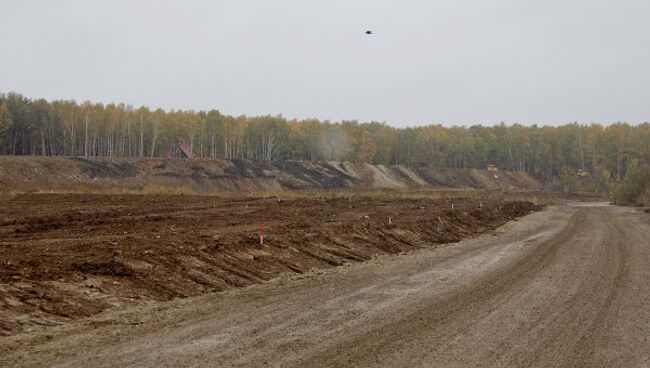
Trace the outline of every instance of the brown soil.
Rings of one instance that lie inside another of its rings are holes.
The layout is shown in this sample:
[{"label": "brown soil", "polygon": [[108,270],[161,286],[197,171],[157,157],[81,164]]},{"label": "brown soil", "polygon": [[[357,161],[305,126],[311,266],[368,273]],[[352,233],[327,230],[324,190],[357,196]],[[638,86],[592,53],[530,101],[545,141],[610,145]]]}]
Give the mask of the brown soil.
[{"label": "brown soil", "polygon": [[[323,268],[367,260],[375,255],[396,253],[443,243],[455,242],[501,225],[507,221],[527,214],[538,207],[528,202],[486,202],[481,205],[477,200],[453,199],[454,212],[450,200],[417,199],[385,200],[374,198],[302,199],[280,200],[276,198],[230,200],[213,197],[171,196],[48,194],[26,194],[2,199],[0,212],[0,334],[9,335],[31,330],[40,325],[53,325],[81,317],[93,315],[110,307],[150,300],[169,300],[259,283],[285,273],[302,273],[313,268]],[[267,230],[264,244],[260,245],[258,231],[261,222]]]},{"label": "brown soil", "polygon": [[650,367],[650,249],[648,241],[650,217],[637,209],[598,204],[580,203],[550,207],[506,224],[495,231],[443,247],[425,247],[400,255],[379,256],[365,262],[283,277],[262,284],[188,298],[111,310],[82,320],[0,339],[0,367],[395,367],[626,367]]},{"label": "brown soil", "polygon": [[119,189],[152,193],[166,193],[173,191],[210,193],[228,191],[276,191],[290,189],[383,188],[479,189],[488,190],[514,190],[537,191],[543,189],[543,184],[528,173],[503,171],[491,172],[484,170],[425,167],[410,167],[398,165],[377,165],[334,162],[311,162],[289,161],[277,162],[211,159],[124,159],[66,157],[0,156],[0,192],[53,191],[75,191],[88,192]]}]

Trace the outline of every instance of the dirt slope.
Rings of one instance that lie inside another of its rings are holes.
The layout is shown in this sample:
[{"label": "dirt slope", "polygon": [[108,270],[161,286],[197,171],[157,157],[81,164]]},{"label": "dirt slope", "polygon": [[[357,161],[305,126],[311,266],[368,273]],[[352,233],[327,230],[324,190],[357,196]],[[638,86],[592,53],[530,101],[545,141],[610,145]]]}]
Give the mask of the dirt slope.
[{"label": "dirt slope", "polygon": [[634,210],[603,205],[553,207],[504,226],[497,235],[488,235],[438,249],[425,248],[405,255],[385,257],[299,278],[282,279],[262,285],[194,298],[99,315],[94,318],[31,334],[0,339],[0,364],[18,367],[132,366],[147,367],[260,367],[582,367],[648,367],[650,363],[650,250],[647,239],[650,229],[649,215]]},{"label": "dirt slope", "polygon": [[[460,240],[496,227],[511,219],[527,214],[537,207],[527,202],[485,202],[482,207],[477,200],[454,199],[454,211],[446,200],[418,199],[381,200],[363,197],[330,199],[293,199],[280,202],[276,199],[231,200],[216,197],[174,196],[52,194],[26,194],[1,202],[0,215],[0,335],[14,334],[41,325],[52,325],[95,314],[110,307],[150,300],[167,300],[263,282],[284,273],[302,273],[312,268],[327,268],[350,262],[365,261],[378,254],[391,254]],[[259,223],[265,226],[265,244],[259,244]]]},{"label": "dirt slope", "polygon": [[0,156],[0,191],[65,190],[96,188],[125,188],[129,189],[164,188],[185,188],[192,191],[239,191],[326,188],[406,188],[419,187],[436,188],[541,190],[543,184],[528,174],[519,172],[493,172],[469,169],[451,169],[342,163],[338,162],[318,163],[292,161],[272,162],[233,161],[217,159],[192,160],[180,159],[173,160],[153,159],[93,159],[62,157],[48,157]]}]

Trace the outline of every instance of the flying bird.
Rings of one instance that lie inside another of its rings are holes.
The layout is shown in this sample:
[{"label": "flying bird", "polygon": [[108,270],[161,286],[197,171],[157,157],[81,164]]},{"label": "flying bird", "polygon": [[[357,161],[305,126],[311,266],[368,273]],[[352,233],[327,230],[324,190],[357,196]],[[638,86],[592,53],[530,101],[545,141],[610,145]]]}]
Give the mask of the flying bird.
[{"label": "flying bird", "polygon": [[370,30],[368,30],[364,33],[368,35],[372,35],[374,33]]}]

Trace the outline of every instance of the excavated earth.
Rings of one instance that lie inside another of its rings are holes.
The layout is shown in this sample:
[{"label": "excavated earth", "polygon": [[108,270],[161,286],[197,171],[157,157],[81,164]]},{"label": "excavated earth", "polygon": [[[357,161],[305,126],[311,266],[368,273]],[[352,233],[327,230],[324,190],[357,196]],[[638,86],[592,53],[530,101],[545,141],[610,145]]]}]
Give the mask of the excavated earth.
[{"label": "excavated earth", "polygon": [[[261,283],[282,274],[297,273],[368,260],[376,255],[391,254],[458,241],[495,228],[510,220],[523,216],[539,208],[529,202],[482,202],[468,199],[382,199],[375,197],[355,197],[327,199],[226,199],[210,196],[51,194],[24,194],[1,197],[0,216],[0,335],[8,336],[93,315],[112,307],[126,306],[154,300],[164,301]],[[264,228],[264,244],[260,244],[260,226]]]},{"label": "excavated earth", "polygon": [[[230,246],[223,249],[231,258],[204,251],[208,255],[195,258],[207,265],[214,256],[225,265],[240,270],[237,279],[245,283],[257,261],[265,262],[264,253],[291,255],[285,265],[298,263],[297,258],[323,265],[354,255],[362,259],[375,249],[387,254],[401,249],[420,248],[400,255],[377,256],[369,261],[278,278],[262,284],[166,302],[153,302],[124,309],[111,309],[93,317],[0,339],[0,366],[13,367],[401,367],[650,367],[650,216],[640,210],[600,204],[564,204],[550,207],[501,226],[495,231],[445,246],[418,246],[442,237],[471,234],[477,228],[504,221],[493,206],[486,214],[477,212],[475,204],[466,201],[456,215],[445,212],[443,203],[426,201],[395,203],[375,202],[318,204],[299,200],[275,211],[270,203],[252,202],[256,221],[271,213],[290,219],[293,213],[301,213],[298,229],[312,228],[315,222],[335,224],[304,231],[289,248],[277,248],[277,231],[290,229],[275,221],[267,249],[245,244],[243,253]],[[95,293],[106,293],[113,279],[127,290],[138,284],[128,277],[141,275],[133,261],[125,262],[125,269],[119,268],[120,276],[105,277]],[[198,238],[202,233],[195,209],[176,211]],[[64,227],[51,231],[50,250],[76,242],[71,236],[63,242]],[[45,237],[33,233],[34,243],[15,241],[25,248],[44,249]],[[175,252],[161,246],[177,263],[164,263],[164,268],[189,267]],[[381,218],[399,208],[395,227],[386,227]],[[102,234],[113,241],[125,245],[128,234]],[[138,254],[138,261],[154,265],[157,254]],[[56,254],[46,264],[53,269],[67,263]],[[101,254],[99,245],[86,244],[77,251]],[[136,224],[145,230],[158,227],[141,218]],[[242,214],[245,204],[214,203],[226,209],[233,205]],[[175,237],[169,230],[160,234],[166,245]],[[507,204],[519,208],[511,214],[524,213],[528,207],[522,204]],[[184,282],[189,291],[203,276]],[[206,203],[206,211],[218,219],[217,210]],[[253,256],[249,262],[239,260],[242,253]],[[115,206],[96,198],[89,199],[102,205]],[[242,224],[241,229],[251,232],[255,227]],[[161,271],[152,271],[152,284]],[[145,200],[138,204],[145,210],[149,206]],[[30,267],[46,272],[36,262]],[[11,249],[10,259],[20,260]],[[269,274],[257,271],[260,279]],[[314,239],[328,237],[327,243]],[[74,206],[74,198],[64,198]],[[177,288],[171,281],[168,290]],[[61,201],[53,205],[67,206]]]},{"label": "excavated earth", "polygon": [[345,162],[317,162],[285,161],[279,162],[213,159],[166,159],[54,157],[24,156],[0,156],[0,192],[59,191],[95,191],[103,189],[112,190],[144,191],[148,193],[189,192],[210,193],[228,191],[276,191],[290,189],[382,188],[405,188],[464,189],[539,191],[545,185],[530,174],[523,172],[493,171],[470,169],[454,169],[420,166],[356,164]]}]

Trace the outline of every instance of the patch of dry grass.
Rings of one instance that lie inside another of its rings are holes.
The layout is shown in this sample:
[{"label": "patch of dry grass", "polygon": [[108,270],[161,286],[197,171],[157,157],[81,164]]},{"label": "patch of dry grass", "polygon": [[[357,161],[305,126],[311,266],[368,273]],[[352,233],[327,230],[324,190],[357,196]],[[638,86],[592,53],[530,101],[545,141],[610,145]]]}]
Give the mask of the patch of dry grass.
[{"label": "patch of dry grass", "polygon": [[464,189],[452,190],[428,189],[416,188],[394,189],[352,188],[322,189],[287,190],[264,190],[230,191],[216,190],[200,191],[184,186],[155,186],[151,185],[139,188],[128,188],[106,187],[83,183],[67,188],[35,189],[28,189],[14,190],[0,194],[0,198],[7,198],[26,193],[69,194],[137,195],[169,195],[210,196],[233,199],[242,198],[272,198],[283,199],[320,198],[324,200],[342,198],[370,198],[390,200],[407,199],[441,199],[468,198],[492,202],[515,201],[527,201],[537,204],[543,204],[556,203],[579,200],[603,200],[603,198],[591,194],[587,195],[579,194],[565,194],[546,192],[536,192]]}]

